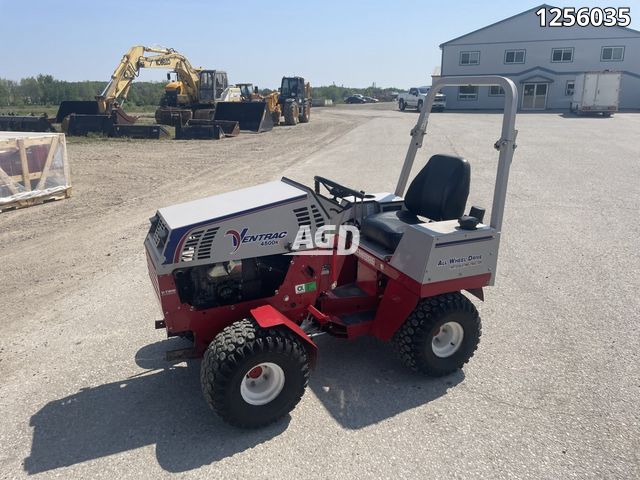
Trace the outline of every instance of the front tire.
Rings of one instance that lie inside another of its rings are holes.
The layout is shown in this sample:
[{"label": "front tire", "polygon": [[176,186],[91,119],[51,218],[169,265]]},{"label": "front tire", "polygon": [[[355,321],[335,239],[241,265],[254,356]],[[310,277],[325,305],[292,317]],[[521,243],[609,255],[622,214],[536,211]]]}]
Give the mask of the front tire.
[{"label": "front tire", "polygon": [[302,123],[308,123],[310,120],[311,102],[309,101],[305,103],[304,111],[299,117],[299,122]]},{"label": "front tire", "polygon": [[463,367],[473,355],[479,343],[481,334],[481,321],[478,313],[472,302],[459,292],[455,292],[422,299],[393,337],[393,343],[397,353],[403,363],[414,371],[437,377],[449,374]]},{"label": "front tire", "polygon": [[406,107],[406,105],[403,99],[400,99],[399,102],[399,109],[400,111],[404,111]]},{"label": "front tire", "polygon": [[271,113],[272,117],[272,121],[274,125],[274,126],[278,126],[280,123],[281,115],[279,110]]},{"label": "front tire", "polygon": [[309,361],[305,348],[294,334],[282,328],[263,329],[251,318],[232,323],[216,336],[205,353],[201,368],[201,384],[205,399],[211,408],[227,423],[244,428],[256,428],[272,423],[290,412],[301,399],[309,379]]},{"label": "front tire", "polygon": [[284,109],[284,116],[286,125],[297,125],[299,118],[299,110],[297,102],[290,102],[285,104]]}]

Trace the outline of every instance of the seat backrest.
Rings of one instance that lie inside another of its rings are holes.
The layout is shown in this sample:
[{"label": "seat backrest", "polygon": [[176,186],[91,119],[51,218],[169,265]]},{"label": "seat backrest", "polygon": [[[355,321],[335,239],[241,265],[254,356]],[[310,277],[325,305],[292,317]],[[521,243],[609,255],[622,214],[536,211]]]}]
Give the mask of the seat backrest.
[{"label": "seat backrest", "polygon": [[435,221],[457,219],[463,215],[469,192],[470,184],[470,164],[463,158],[439,154],[431,157],[427,163],[410,184],[405,197],[405,206],[412,213],[423,216]]}]

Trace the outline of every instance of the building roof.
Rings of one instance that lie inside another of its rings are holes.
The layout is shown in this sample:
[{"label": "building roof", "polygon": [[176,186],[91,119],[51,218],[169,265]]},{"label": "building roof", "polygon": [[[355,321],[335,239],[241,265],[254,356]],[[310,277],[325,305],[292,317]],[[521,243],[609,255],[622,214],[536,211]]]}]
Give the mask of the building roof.
[{"label": "building roof", "polygon": [[[533,11],[536,11],[543,7],[548,9],[550,8],[554,8],[554,6],[547,4],[541,4],[527,10],[486,26],[460,36],[443,43],[438,46],[441,48],[447,45],[457,41],[463,38],[471,35],[491,28],[498,25],[509,21],[520,16],[526,15]],[[628,27],[616,27],[635,33],[640,34],[640,31],[635,30]]]}]

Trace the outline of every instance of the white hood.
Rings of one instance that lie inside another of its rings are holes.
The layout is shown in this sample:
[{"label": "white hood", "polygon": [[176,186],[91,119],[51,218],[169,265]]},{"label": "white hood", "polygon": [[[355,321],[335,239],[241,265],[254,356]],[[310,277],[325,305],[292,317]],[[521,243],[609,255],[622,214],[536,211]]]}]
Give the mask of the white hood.
[{"label": "white hood", "polygon": [[251,213],[254,209],[263,208],[284,202],[303,198],[307,195],[305,191],[280,181],[274,181],[242,189],[162,208],[158,210],[167,225],[171,230],[233,215],[245,213]]}]

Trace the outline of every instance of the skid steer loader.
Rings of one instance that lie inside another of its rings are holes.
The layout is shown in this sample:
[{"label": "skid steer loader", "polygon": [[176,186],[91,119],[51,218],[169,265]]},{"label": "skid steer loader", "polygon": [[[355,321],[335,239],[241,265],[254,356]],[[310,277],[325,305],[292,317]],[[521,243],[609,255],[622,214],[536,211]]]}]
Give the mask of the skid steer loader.
[{"label": "skid steer loader", "polygon": [[[401,361],[414,371],[433,376],[447,375],[462,367],[473,355],[480,340],[481,324],[477,309],[463,290],[483,301],[483,288],[494,285],[509,170],[515,147],[517,94],[513,81],[499,76],[444,77],[434,82],[416,126],[411,130],[411,141],[394,193],[367,193],[318,176],[312,188],[287,178],[161,209],[153,216],[145,244],[150,277],[165,317],[155,323],[170,336],[182,336],[192,341],[191,347],[166,353],[169,360],[203,356],[200,379],[206,401],[227,422],[242,427],[258,427],[274,421],[293,409],[303,394],[318,354],[313,338],[321,333],[348,339],[368,334],[393,344]],[[434,155],[405,189],[418,150],[422,144],[435,95],[448,85],[500,85],[506,93],[501,137],[494,145],[500,155],[489,224],[484,224],[484,208],[472,207],[465,216],[470,180],[470,164],[464,159],[448,155]]]}]

